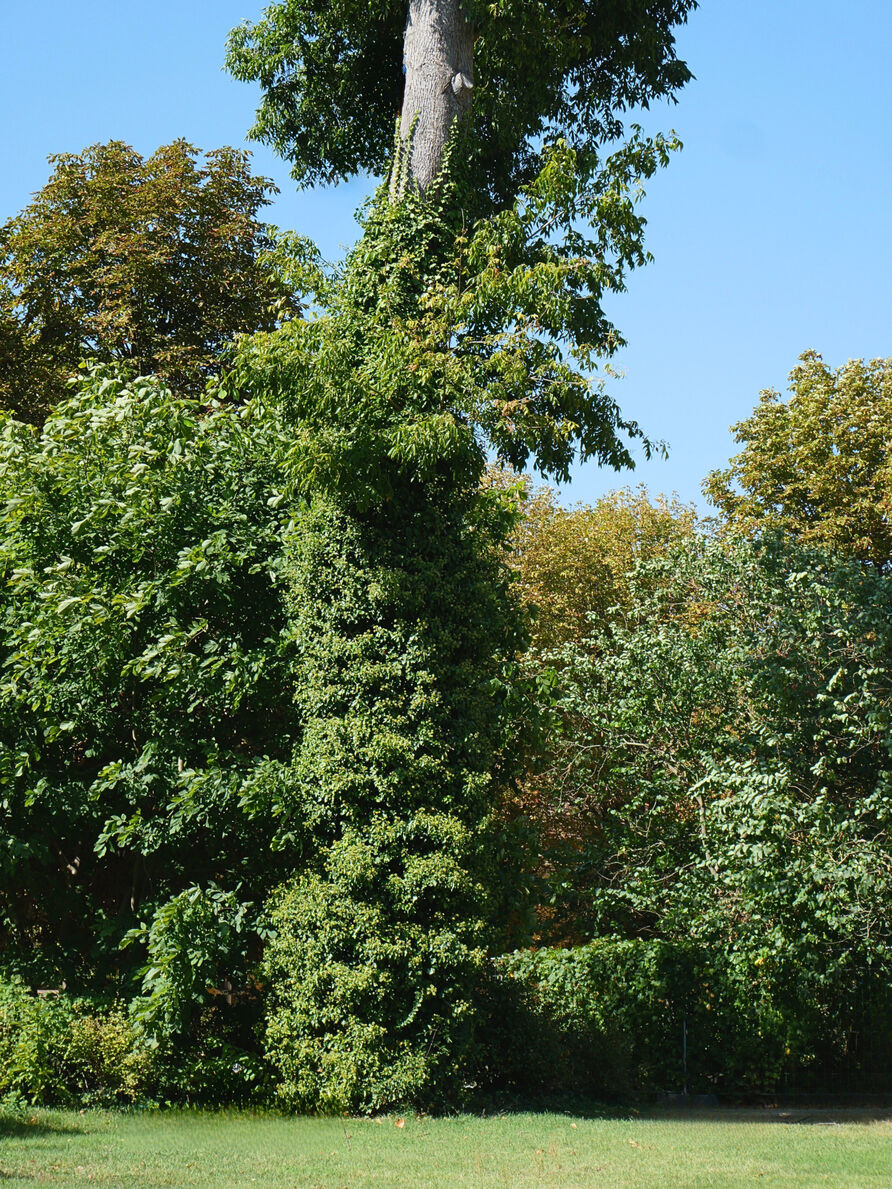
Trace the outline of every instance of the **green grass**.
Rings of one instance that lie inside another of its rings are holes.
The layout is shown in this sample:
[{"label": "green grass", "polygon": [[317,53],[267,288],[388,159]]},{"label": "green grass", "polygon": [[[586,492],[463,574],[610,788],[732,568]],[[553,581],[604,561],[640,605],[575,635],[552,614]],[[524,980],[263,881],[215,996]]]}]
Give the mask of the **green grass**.
[{"label": "green grass", "polygon": [[889,1189],[892,1183],[892,1116],[873,1118],[849,1112],[713,1112],[592,1119],[551,1114],[435,1119],[407,1117],[401,1127],[396,1119],[315,1119],[212,1112],[82,1113],[37,1110],[0,1114],[0,1187],[48,1185],[76,1189],[92,1185],[144,1189],[181,1186],[191,1189],[430,1189],[527,1189],[602,1186],[612,1189],[735,1189],[739,1186],[782,1187],[786,1189]]}]

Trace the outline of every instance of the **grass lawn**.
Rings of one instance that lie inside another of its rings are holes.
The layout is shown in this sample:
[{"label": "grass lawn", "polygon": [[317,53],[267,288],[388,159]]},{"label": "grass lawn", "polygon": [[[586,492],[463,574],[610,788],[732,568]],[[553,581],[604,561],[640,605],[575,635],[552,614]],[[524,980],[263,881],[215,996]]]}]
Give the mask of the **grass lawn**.
[{"label": "grass lawn", "polygon": [[508,1189],[605,1186],[609,1189],[702,1189],[706,1187],[775,1186],[785,1189],[888,1189],[892,1184],[892,1114],[845,1112],[712,1111],[613,1118],[588,1118],[551,1114],[522,1114],[492,1117],[345,1119],[290,1118],[242,1113],[184,1112],[121,1113],[33,1111],[0,1114],[0,1186],[113,1187],[215,1189],[440,1189],[504,1187]]}]

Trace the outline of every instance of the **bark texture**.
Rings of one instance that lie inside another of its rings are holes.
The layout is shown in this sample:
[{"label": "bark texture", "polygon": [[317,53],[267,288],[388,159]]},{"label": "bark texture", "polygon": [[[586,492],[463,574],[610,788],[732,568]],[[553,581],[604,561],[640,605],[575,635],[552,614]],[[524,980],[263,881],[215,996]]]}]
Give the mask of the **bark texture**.
[{"label": "bark texture", "polygon": [[[455,121],[464,117],[470,111],[473,91],[473,31],[463,13],[460,0],[410,0],[404,47],[405,86],[400,125],[400,136],[409,153],[408,179],[424,192],[439,172],[443,151]],[[404,178],[393,180],[396,190],[406,184]]]}]

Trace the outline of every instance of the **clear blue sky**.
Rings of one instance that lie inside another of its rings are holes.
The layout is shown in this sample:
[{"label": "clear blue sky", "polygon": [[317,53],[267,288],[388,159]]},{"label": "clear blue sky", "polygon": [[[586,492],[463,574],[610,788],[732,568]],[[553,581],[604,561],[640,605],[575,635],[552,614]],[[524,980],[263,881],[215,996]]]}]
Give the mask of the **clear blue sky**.
[{"label": "clear blue sky", "polygon": [[[782,387],[800,351],[813,346],[833,365],[852,357],[892,355],[889,288],[892,277],[892,128],[889,79],[892,59],[892,5],[874,0],[705,0],[680,35],[680,48],[698,78],[682,93],[678,106],[652,113],[647,126],[676,129],[686,146],[665,173],[651,183],[645,208],[655,263],[632,278],[628,293],[616,299],[610,312],[630,342],[619,362],[626,376],[613,389],[625,412],[671,445],[669,461],[653,461],[622,477],[588,465],[578,469],[566,499],[589,499],[624,482],[646,482],[652,491],[673,491],[696,500],[703,474],[726,461],[733,448],[728,426],[748,413],[763,387]],[[36,0],[4,7],[0,137],[0,220],[16,213],[47,178],[46,155],[114,138],[126,140],[143,153],[182,135],[204,149],[242,142],[252,119],[257,93],[222,73],[225,35],[231,26],[260,12],[249,0],[157,0],[150,6],[102,0]],[[368,187],[360,182],[317,193],[295,193],[286,165],[258,146],[254,168],[273,177],[282,191],[270,218],[313,236],[331,257],[355,237],[353,213]]]}]

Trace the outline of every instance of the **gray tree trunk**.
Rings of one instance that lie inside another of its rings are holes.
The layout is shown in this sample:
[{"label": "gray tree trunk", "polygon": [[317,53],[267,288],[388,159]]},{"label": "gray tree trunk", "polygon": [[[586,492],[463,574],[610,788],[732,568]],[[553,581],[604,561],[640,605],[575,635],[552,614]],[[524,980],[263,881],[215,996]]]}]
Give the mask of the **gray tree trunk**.
[{"label": "gray tree trunk", "polygon": [[438,174],[444,149],[455,121],[462,118],[470,111],[473,89],[473,31],[462,11],[460,0],[410,0],[404,45],[405,85],[400,124],[400,138],[409,155],[408,168],[401,177],[394,177],[392,189],[398,193],[409,180],[423,192]]}]

